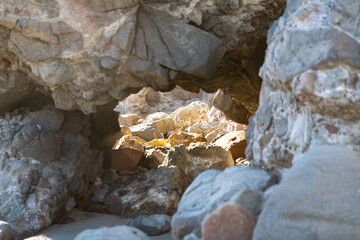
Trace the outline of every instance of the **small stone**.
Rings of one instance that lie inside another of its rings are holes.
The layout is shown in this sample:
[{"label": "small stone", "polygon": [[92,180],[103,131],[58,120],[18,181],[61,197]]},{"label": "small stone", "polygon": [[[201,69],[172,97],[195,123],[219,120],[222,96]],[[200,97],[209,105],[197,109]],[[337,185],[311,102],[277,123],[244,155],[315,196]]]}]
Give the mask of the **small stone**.
[{"label": "small stone", "polygon": [[202,223],[202,240],[231,240],[236,239],[247,240],[251,240],[256,221],[254,215],[248,211],[244,208],[236,204],[232,203],[226,203],[219,207],[215,212],[210,214],[206,216]]},{"label": "small stone", "polygon": [[143,156],[143,152],[130,148],[120,148],[116,150],[112,150],[104,153],[104,168],[111,168],[115,169],[119,171],[129,171],[135,169],[140,160]]},{"label": "small stone", "polygon": [[110,214],[119,215],[121,215],[122,214],[124,209],[123,204],[123,203],[120,197],[112,195],[107,197],[105,203],[105,207]]},{"label": "small stone", "polygon": [[103,183],[108,184],[109,184],[113,183],[119,179],[119,176],[114,169],[105,169],[104,174],[103,172],[102,179]]},{"label": "small stone", "polygon": [[214,142],[214,145],[223,147],[226,150],[230,151],[234,159],[241,158],[239,157],[245,158],[245,151],[247,144],[245,135],[245,131],[237,131],[233,132],[230,132],[221,137]]},{"label": "small stone", "polygon": [[129,226],[135,227],[143,231],[149,236],[153,236],[160,235],[166,233],[170,231],[170,222],[171,220],[169,216],[164,214],[155,214],[153,215],[148,215],[150,216],[145,215],[141,215],[135,218],[135,219],[128,223],[128,227]]},{"label": "small stone", "polygon": [[202,134],[192,133],[181,132],[183,131],[179,132],[176,132],[169,136],[168,141],[171,146],[184,145],[187,147],[192,143],[203,142],[207,143],[207,140]]}]

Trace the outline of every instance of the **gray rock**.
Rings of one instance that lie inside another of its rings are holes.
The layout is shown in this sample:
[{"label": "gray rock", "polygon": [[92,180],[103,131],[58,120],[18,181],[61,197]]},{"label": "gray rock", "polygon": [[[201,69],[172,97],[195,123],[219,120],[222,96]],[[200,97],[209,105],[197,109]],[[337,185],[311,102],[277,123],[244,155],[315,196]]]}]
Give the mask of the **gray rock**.
[{"label": "gray rock", "polygon": [[139,230],[135,228],[126,226],[117,226],[113,227],[107,227],[96,229],[89,229],[82,232],[76,236],[74,240],[89,240],[108,239],[129,240],[150,240],[150,239],[146,234]]},{"label": "gray rock", "polygon": [[105,169],[102,175],[102,179],[103,183],[108,184],[114,183],[115,182],[119,179],[119,175],[117,174],[115,169]]},{"label": "gray rock", "polygon": [[262,199],[262,192],[250,189],[248,189],[233,196],[229,201],[237,204],[243,207],[253,213],[254,215],[255,216],[259,214],[261,209]]},{"label": "gray rock", "polygon": [[159,128],[155,126],[153,126],[149,124],[140,124],[130,127],[130,129],[133,135],[136,136],[137,136],[147,141],[150,141],[154,139],[160,139],[164,138],[163,134],[161,133]]},{"label": "gray rock", "polygon": [[335,145],[325,145],[321,146],[316,146],[307,151],[303,156],[299,156],[294,165],[285,175],[280,184],[273,189],[259,217],[254,233],[253,239],[257,240],[262,239],[292,239],[296,240],[309,239],[356,239],[360,234],[360,214],[358,207],[360,203],[359,196],[360,181],[359,177],[360,165],[359,161],[360,157],[359,152],[353,151],[346,147]]},{"label": "gray rock", "polygon": [[[31,119],[34,123],[43,121],[48,110],[44,109],[45,113],[37,112],[29,117],[30,113],[24,110],[17,113],[20,117],[10,116],[10,122],[0,118],[1,123],[0,132],[0,217],[11,225],[15,238],[23,238],[39,231],[49,226],[54,220],[74,206],[74,196],[78,196],[86,191],[89,183],[93,181],[102,166],[101,158],[97,157],[94,151],[90,150],[90,144],[88,139],[80,134],[62,131],[61,127],[58,131],[49,131],[41,130],[35,125],[28,123],[26,119]],[[54,124],[46,123],[50,128],[58,129],[56,120]],[[35,115],[41,119],[34,119]]]},{"label": "gray rock", "polygon": [[111,57],[106,56],[101,59],[101,66],[106,69],[112,69],[118,65],[118,61],[115,59]]},{"label": "gray rock", "polygon": [[13,239],[13,235],[11,227],[7,222],[0,221],[0,239],[3,240],[9,240]]},{"label": "gray rock", "polygon": [[153,214],[155,215],[151,215],[145,216],[147,215],[141,215],[135,218],[135,219],[128,223],[128,226],[136,227],[144,232],[149,236],[153,236],[160,235],[166,233],[170,231],[170,223],[171,219],[168,215],[160,214]]},{"label": "gray rock", "polygon": [[262,191],[274,183],[275,179],[272,175],[262,170],[252,168],[245,166],[236,166],[225,169],[223,172],[218,170],[209,170],[200,174],[186,190],[179,204],[178,209],[172,220],[172,235],[175,240],[181,239],[185,236],[191,233],[195,233],[197,236],[201,236],[201,223],[205,216],[213,211],[222,204],[229,201],[236,194],[250,190],[258,191]]},{"label": "gray rock", "polygon": [[315,146],[325,144],[336,144],[348,146],[357,151],[360,150],[357,139],[360,139],[360,119],[359,80],[360,58],[358,53],[360,49],[360,35],[354,27],[360,19],[359,15],[354,9],[360,8],[360,3],[348,0],[311,1],[299,0],[289,2],[284,14],[273,26],[268,35],[268,47],[264,63],[261,69],[260,74],[263,80],[259,102],[260,106],[252,120],[250,133],[248,138],[247,159],[263,167],[281,172],[291,167],[294,157],[303,153],[308,149]]}]

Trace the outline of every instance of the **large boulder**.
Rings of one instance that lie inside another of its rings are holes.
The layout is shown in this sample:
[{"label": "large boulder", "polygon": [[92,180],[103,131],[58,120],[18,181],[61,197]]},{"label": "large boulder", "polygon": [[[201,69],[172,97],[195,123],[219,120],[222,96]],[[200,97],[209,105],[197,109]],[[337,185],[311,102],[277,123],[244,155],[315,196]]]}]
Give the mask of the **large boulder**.
[{"label": "large boulder", "polygon": [[55,220],[75,205],[74,196],[79,196],[85,192],[89,183],[94,183],[102,168],[102,153],[90,149],[90,144],[88,138],[80,133],[77,129],[66,127],[63,123],[73,118],[69,115],[50,107],[46,107],[42,110],[30,113],[25,110],[18,110],[7,114],[7,118],[0,116],[0,218],[9,223],[16,237],[21,238],[32,234],[50,225]]},{"label": "large boulder", "polygon": [[315,1],[298,0],[289,2],[284,14],[272,27],[268,35],[268,48],[264,64],[260,73],[264,81],[261,91],[259,108],[249,124],[247,135],[248,146],[246,155],[247,159],[265,167],[279,170],[291,167],[294,156],[301,155],[308,149],[316,145],[327,144],[337,144],[349,146],[354,149],[358,149],[360,134],[360,99],[359,84],[360,54],[360,42],[359,29],[355,26],[360,20],[358,12],[360,1],[343,0]]},{"label": "large boulder", "polygon": [[262,191],[276,182],[276,178],[267,172],[245,166],[235,166],[225,169],[224,171],[216,170],[209,170],[202,173],[196,178],[186,190],[179,204],[178,209],[172,220],[172,235],[175,240],[179,240],[192,233],[201,238],[202,232],[201,224],[205,216],[216,210],[219,206],[229,201],[231,201],[234,195],[247,191],[247,190]]},{"label": "large boulder", "polygon": [[356,239],[360,234],[360,212],[358,211],[360,202],[359,196],[360,182],[360,154],[346,147],[335,145],[325,145],[323,146],[316,146],[307,151],[304,156],[300,157],[296,161],[293,167],[287,172],[279,185],[275,186],[262,211],[255,229],[254,236],[255,240],[265,239],[269,240],[286,239],[302,240],[309,239]]}]

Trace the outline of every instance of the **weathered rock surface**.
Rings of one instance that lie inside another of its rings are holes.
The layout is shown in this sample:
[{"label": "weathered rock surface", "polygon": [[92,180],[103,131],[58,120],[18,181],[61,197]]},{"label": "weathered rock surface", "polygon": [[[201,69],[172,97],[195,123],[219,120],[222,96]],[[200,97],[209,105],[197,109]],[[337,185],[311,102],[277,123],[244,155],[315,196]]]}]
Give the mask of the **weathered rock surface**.
[{"label": "weathered rock surface", "polygon": [[12,228],[15,236],[21,238],[36,232],[50,225],[53,221],[75,205],[73,196],[79,196],[85,192],[90,182],[94,182],[102,167],[102,156],[99,152],[90,149],[90,144],[88,138],[80,133],[81,129],[71,128],[69,124],[63,124],[67,121],[71,121],[76,114],[72,116],[50,107],[45,107],[43,110],[29,113],[28,110],[17,110],[0,117],[0,218],[8,222]]},{"label": "weathered rock surface", "polygon": [[182,107],[170,114],[170,116],[174,121],[176,124],[176,128],[180,130],[185,130],[189,127],[197,123],[205,123],[209,122],[209,116],[208,118],[209,109],[210,111],[209,106],[205,103],[200,101],[196,101],[184,107]]},{"label": "weathered rock surface", "polygon": [[260,73],[264,81],[261,92],[260,101],[260,107],[249,125],[247,135],[248,144],[247,159],[269,168],[280,169],[291,167],[294,156],[301,155],[308,149],[316,145],[327,144],[335,144],[346,145],[359,152],[360,124],[360,95],[359,80],[360,58],[358,53],[360,48],[360,38],[358,29],[356,25],[360,18],[358,12],[360,5],[358,1],[343,0],[335,1],[302,1],[289,1],[285,13],[273,26],[268,35],[268,48],[264,64]]},{"label": "weathered rock surface", "polygon": [[110,213],[120,215],[124,217],[135,217],[140,215],[163,214],[173,214],[176,210],[181,195],[183,191],[181,187],[182,181],[180,171],[175,167],[159,167],[148,172],[142,173],[135,176],[120,176],[120,179],[116,183],[112,185],[106,200],[105,204],[109,212]]},{"label": "weathered rock surface", "polygon": [[235,159],[242,157],[243,159],[245,156],[245,151],[247,144],[245,136],[245,131],[233,131],[235,132],[230,132],[226,134],[218,139],[213,143],[214,145],[223,147],[226,150],[230,151],[234,160]]},{"label": "weathered rock surface", "polygon": [[168,141],[171,146],[176,146],[183,145],[186,147],[187,147],[192,143],[202,143],[207,142],[207,139],[202,135],[204,134],[194,133],[188,133],[181,131],[180,132],[176,132],[170,135]]},{"label": "weathered rock surface", "polygon": [[235,194],[249,190],[262,191],[271,185],[274,184],[276,179],[271,175],[265,171],[244,166],[235,166],[225,169],[224,171],[214,170],[209,170],[202,173],[196,178],[186,190],[179,204],[178,209],[172,220],[172,235],[175,240],[182,239],[187,235],[193,233],[200,238],[202,233],[201,224],[206,215],[214,211],[221,205],[230,200]]},{"label": "weathered rock surface", "polygon": [[155,125],[143,123],[144,124],[133,125],[135,126],[130,127],[131,133],[135,136],[137,136],[143,139],[148,142],[154,139],[159,139],[164,138],[164,137],[159,128]]},{"label": "weathered rock surface", "polygon": [[150,239],[145,233],[138,229],[133,227],[125,226],[115,226],[113,227],[104,227],[97,229],[89,229],[82,232],[78,235],[76,237],[74,240],[88,240],[109,239],[130,240],[150,240]]},{"label": "weathered rock surface", "polygon": [[360,214],[358,208],[360,202],[358,189],[360,188],[360,178],[359,174],[360,168],[360,154],[346,147],[335,145],[325,145],[321,146],[316,146],[307,151],[303,156],[297,159],[293,167],[285,174],[283,179],[279,185],[275,186],[269,198],[266,202],[255,229],[254,236],[254,240],[265,239],[282,239],[284,238],[298,240],[315,238],[320,239],[356,239],[360,232]]},{"label": "weathered rock surface", "polygon": [[226,203],[221,206],[214,212],[206,216],[202,223],[202,239],[205,240],[219,240],[217,239],[226,240],[240,239],[243,240],[251,240],[256,221],[254,215],[248,211],[244,208],[236,204],[232,203]]},{"label": "weathered rock surface", "polygon": [[176,128],[174,120],[171,118],[170,118],[168,114],[160,112],[159,112],[148,115],[143,122],[145,124],[149,124],[154,127],[157,127],[161,133],[165,135],[167,132],[175,130]]},{"label": "weathered rock surface", "polygon": [[134,170],[137,165],[143,156],[144,153],[135,149],[129,148],[120,148],[116,150],[112,150],[104,153],[104,162],[103,166],[106,170],[106,168],[110,168],[115,169],[119,171],[129,171]]},{"label": "weathered rock surface", "polygon": [[135,218],[135,219],[128,223],[128,226],[136,227],[144,232],[149,236],[153,236],[160,235],[166,233],[170,231],[170,223],[171,219],[168,215],[160,214],[156,214],[152,215],[147,215],[149,216],[143,215],[139,216]]},{"label": "weathered rock surface", "polygon": [[183,189],[189,186],[194,179],[202,172],[209,169],[216,169],[223,170],[226,168],[234,165],[234,161],[229,152],[220,147],[216,146],[197,145],[187,148],[183,145],[174,147],[172,150],[170,150],[162,165],[165,166],[175,166],[179,169],[182,176],[182,183]]}]

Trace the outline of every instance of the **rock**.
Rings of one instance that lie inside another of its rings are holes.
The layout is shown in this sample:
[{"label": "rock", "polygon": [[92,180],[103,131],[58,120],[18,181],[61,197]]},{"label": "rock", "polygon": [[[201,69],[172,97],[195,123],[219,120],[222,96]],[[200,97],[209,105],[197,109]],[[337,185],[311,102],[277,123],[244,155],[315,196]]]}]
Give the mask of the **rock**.
[{"label": "rock", "polygon": [[234,165],[234,161],[231,156],[229,152],[220,147],[214,146],[194,146],[187,148],[182,145],[174,147],[175,148],[170,150],[162,165],[165,166],[176,166],[180,169],[183,176],[183,183],[184,189],[202,172],[209,169],[218,169],[223,170],[226,168]]},{"label": "rock", "polygon": [[146,145],[156,147],[160,147],[165,146],[167,145],[167,141],[164,139],[155,139],[151,141],[146,143]]},{"label": "rock", "polygon": [[119,117],[121,116],[124,119],[130,122],[131,125],[135,125],[139,119],[139,116],[136,114],[120,114]]},{"label": "rock", "polygon": [[202,239],[207,240],[216,240],[220,239],[225,240],[239,239],[246,240],[251,240],[256,221],[256,220],[253,214],[242,207],[236,204],[232,203],[225,203],[219,207],[216,211],[206,216],[202,223]]},{"label": "rock", "polygon": [[40,236],[29,237],[31,238],[26,238],[26,240],[55,240],[53,239],[43,235],[38,235]]},{"label": "rock", "polygon": [[130,240],[149,240],[150,238],[143,232],[135,228],[127,226],[115,226],[113,227],[104,227],[97,229],[89,229],[82,232],[76,236],[74,240],[88,240],[109,239]]},{"label": "rock", "polygon": [[207,142],[207,140],[202,134],[192,133],[187,133],[182,131],[180,132],[176,132],[170,135],[168,139],[169,144],[172,146],[174,146],[183,145],[187,147],[192,143],[203,142]]},{"label": "rock", "polygon": [[[13,237],[13,235],[11,227],[8,223],[1,221],[0,222],[0,239],[3,240],[11,240]],[[169,226],[170,228],[170,224],[169,222]],[[170,223],[170,218],[169,221]]]},{"label": "rock", "polygon": [[126,135],[124,136],[116,142],[113,148],[113,150],[117,150],[121,148],[131,148],[141,152],[145,151],[144,150],[144,145],[146,142],[146,141],[138,137],[134,136],[132,137],[128,135]]},{"label": "rock", "polygon": [[255,216],[257,216],[260,212],[261,207],[262,203],[262,192],[255,190],[249,189],[234,195],[230,200],[230,202],[235,203],[239,205],[244,208],[250,212]]},{"label": "rock", "polygon": [[18,115],[10,116],[9,121],[0,117],[0,195],[0,218],[9,223],[13,231],[15,238],[25,238],[49,226],[55,219],[59,217],[72,207],[71,199],[84,193],[88,187],[90,182],[94,181],[102,167],[100,155],[90,149],[90,143],[87,137],[81,134],[68,131],[63,131],[58,121],[44,122],[45,129],[34,125],[46,119],[42,116],[50,116],[50,120],[57,116],[63,116],[63,114],[57,114],[49,113],[49,109],[45,108],[40,112],[18,111]]},{"label": "rock", "polygon": [[150,216],[142,215],[141,215],[135,218],[135,219],[128,223],[128,226],[131,226],[139,229],[146,233],[149,236],[153,236],[160,235],[166,233],[170,231],[170,223],[171,219],[168,215],[160,214],[155,214],[153,215],[148,215]]},{"label": "rock", "polygon": [[212,132],[213,128],[213,127],[208,124],[204,124],[198,123],[199,124],[195,124],[189,127],[187,130],[189,133],[196,133],[204,135],[210,134],[208,133]]},{"label": "rock", "polygon": [[190,104],[185,107],[182,107],[178,109],[174,112],[170,114],[170,116],[174,121],[176,124],[176,128],[180,130],[185,130],[189,127],[197,123],[205,123],[209,122],[209,118],[208,116],[209,110],[210,110],[208,105],[207,104],[200,101],[197,101]]},{"label": "rock", "polygon": [[241,104],[236,103],[236,102],[232,97],[227,95],[221,90],[219,90],[216,95],[213,102],[213,106],[218,109],[219,109],[230,119],[236,122],[244,123],[246,124],[248,123],[248,119],[250,116],[249,110],[244,106]]},{"label": "rock", "polygon": [[247,138],[248,143],[247,154],[247,159],[260,166],[282,172],[291,167],[295,156],[301,155],[308,149],[317,145],[330,144],[337,144],[347,146],[357,150],[360,135],[359,100],[359,92],[356,86],[359,78],[359,55],[354,53],[360,49],[358,30],[351,24],[359,19],[358,14],[352,9],[357,9],[360,3],[346,0],[324,2],[320,1],[303,1],[289,2],[283,16],[273,26],[268,35],[268,48],[264,64],[259,73],[263,79],[259,108],[252,120]]},{"label": "rock", "polygon": [[119,203],[114,206],[118,206],[121,201],[122,209],[117,211],[122,217],[131,218],[141,215],[164,214],[172,215],[176,210],[181,195],[183,191],[181,187],[182,181],[180,171],[175,167],[167,167],[161,166],[155,169],[133,176],[128,176],[126,175],[120,176],[120,178],[112,188],[107,197],[116,199]]},{"label": "rock", "polygon": [[246,142],[245,131],[238,131],[236,132],[230,132],[226,134],[218,139],[213,143],[214,145],[223,147],[226,150],[230,151],[232,155],[233,159],[241,158],[239,157],[245,158],[245,151],[247,144]]},{"label": "rock", "polygon": [[159,128],[155,126],[153,126],[149,124],[141,124],[130,127],[130,129],[131,131],[134,136],[137,136],[147,141],[148,142],[154,139],[160,139],[164,138],[163,134],[161,133]]},{"label": "rock", "polygon": [[266,202],[260,216],[254,232],[254,239],[279,239],[285,236],[291,239],[310,239],[315,236],[319,239],[351,239],[360,234],[360,230],[358,227],[360,223],[360,214],[357,210],[359,205],[358,190],[360,186],[359,176],[360,166],[360,156],[358,151],[353,151],[347,147],[336,145],[325,145],[321,146],[316,146],[308,150],[304,155],[297,158],[294,165],[284,176],[280,184],[274,188]]},{"label": "rock", "polygon": [[[92,195],[91,200],[92,202],[96,202],[102,204],[106,203],[105,202],[105,199],[107,194],[109,190],[109,185],[105,184],[104,184],[101,189],[98,190],[94,192],[93,197]],[[114,181],[107,181],[110,183],[116,182]]]},{"label": "rock", "polygon": [[113,169],[107,168],[109,169],[105,169],[102,175],[102,182],[105,184],[111,184],[115,182],[119,179],[119,175],[117,174],[115,169]]},{"label": "rock", "polygon": [[188,104],[190,99],[200,99],[205,102],[211,104],[210,98],[211,98],[213,94],[208,94],[200,90],[199,93],[192,93],[185,90],[178,86],[177,85],[174,89],[168,92],[157,92],[150,88],[144,88],[137,93],[129,96],[118,104],[115,110],[120,112],[123,117],[126,117],[126,115],[131,115],[131,113],[136,113],[136,115],[142,118],[146,118],[148,115],[159,112],[170,114],[179,108],[184,106]]},{"label": "rock", "polygon": [[142,158],[139,163],[139,166],[146,167],[144,168],[151,169],[156,168],[163,163],[167,155],[168,155],[169,149],[165,147],[157,147],[153,148],[146,148],[145,151],[145,158]]},{"label": "rock", "polygon": [[144,121],[144,124],[149,124],[155,127],[157,127],[162,134],[166,134],[168,132],[176,129],[175,123],[166,113],[158,112],[156,113],[155,113],[148,115]]},{"label": "rock", "polygon": [[115,169],[119,171],[129,171],[135,169],[140,160],[143,156],[143,152],[130,148],[120,148],[116,150],[112,150],[108,152],[105,152],[104,157],[104,163],[103,167],[106,169],[107,168],[111,168]]},{"label": "rock", "polygon": [[186,190],[179,204],[178,209],[172,220],[172,235],[175,240],[180,239],[189,234],[194,233],[196,236],[201,237],[201,223],[205,217],[207,215],[217,209],[218,207],[227,202],[236,194],[246,191],[250,189],[256,191],[262,191],[276,182],[275,177],[264,171],[245,166],[235,166],[227,168],[223,171],[215,170],[209,170],[202,173],[196,178]]},{"label": "rock", "polygon": [[119,115],[118,120],[118,121],[120,128],[123,127],[131,127],[133,125],[135,124],[129,123],[131,122],[126,119],[121,116],[123,115]]}]

